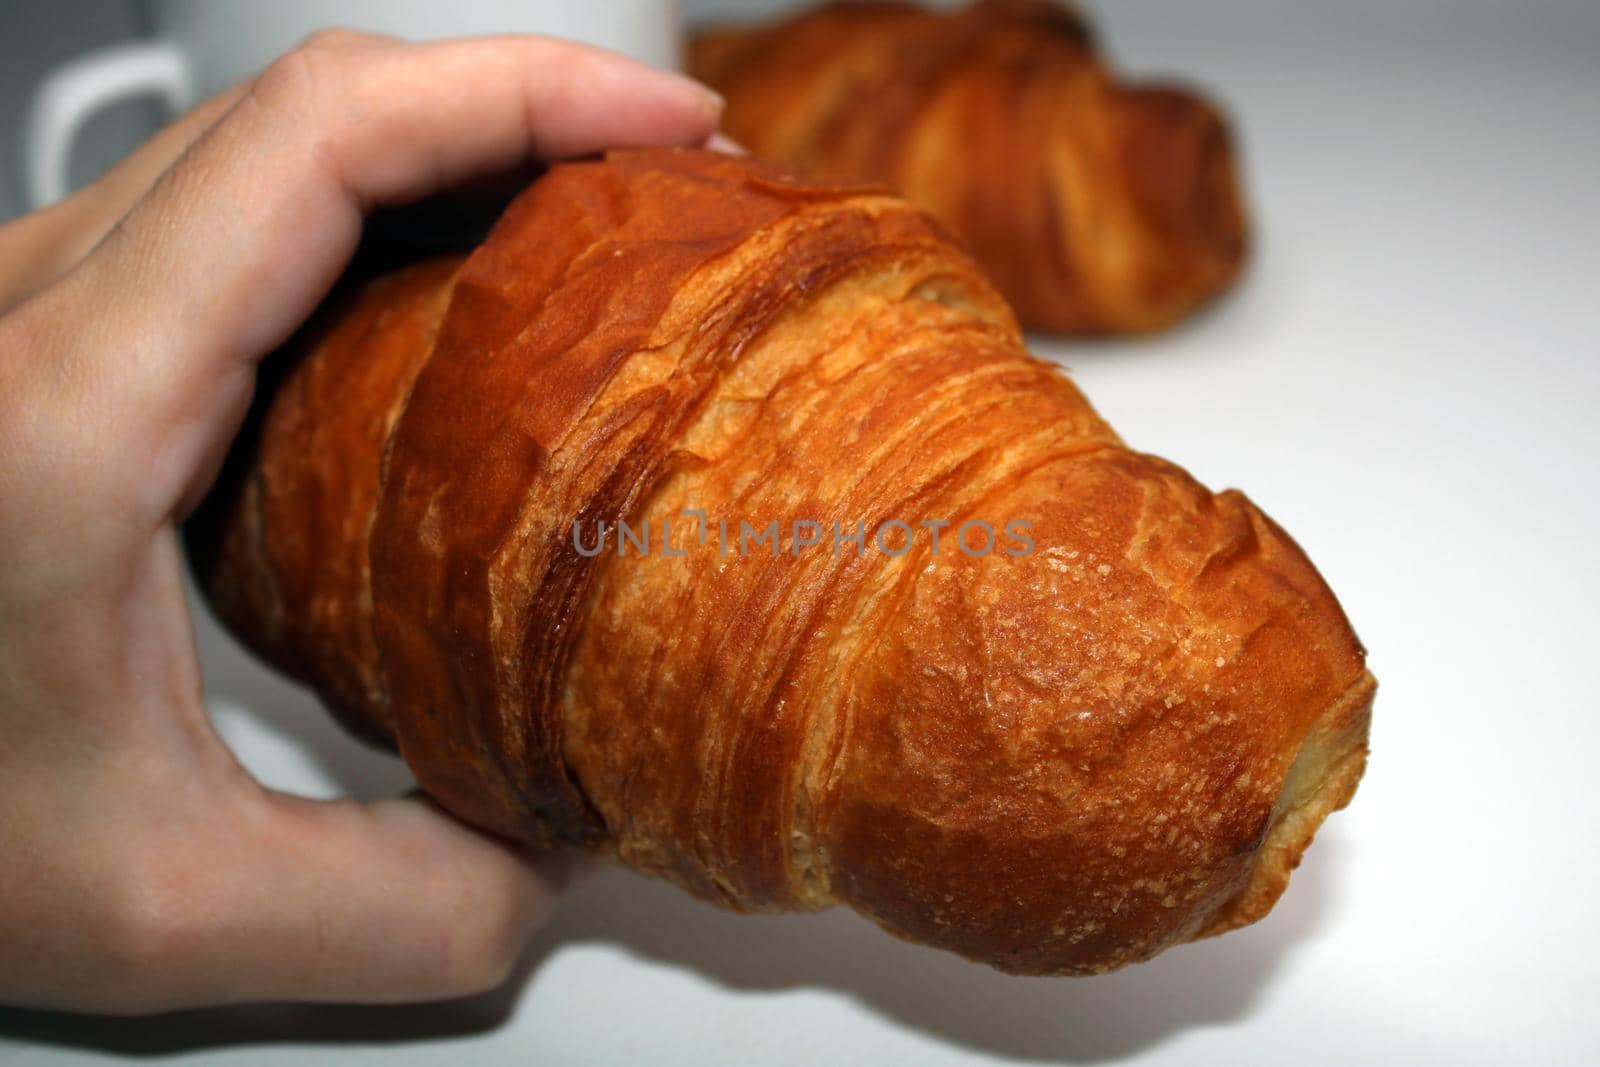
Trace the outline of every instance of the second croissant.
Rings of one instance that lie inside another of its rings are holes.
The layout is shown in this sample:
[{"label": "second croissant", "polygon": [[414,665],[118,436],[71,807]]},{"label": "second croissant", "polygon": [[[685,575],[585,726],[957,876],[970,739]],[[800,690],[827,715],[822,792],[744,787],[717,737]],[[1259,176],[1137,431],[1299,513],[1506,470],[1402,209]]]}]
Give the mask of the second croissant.
[{"label": "second croissant", "polygon": [[715,28],[701,34],[690,47],[689,70],[727,98],[724,130],[756,154],[817,175],[865,179],[889,185],[957,231],[1029,328],[1075,334],[1146,332],[1168,327],[1224,291],[1237,276],[1246,251],[1246,227],[1228,130],[1214,107],[1186,88],[1120,82],[1100,59],[1085,21],[1071,9],[1048,0],[985,0],[948,15],[905,3],[836,3],[767,26]]}]

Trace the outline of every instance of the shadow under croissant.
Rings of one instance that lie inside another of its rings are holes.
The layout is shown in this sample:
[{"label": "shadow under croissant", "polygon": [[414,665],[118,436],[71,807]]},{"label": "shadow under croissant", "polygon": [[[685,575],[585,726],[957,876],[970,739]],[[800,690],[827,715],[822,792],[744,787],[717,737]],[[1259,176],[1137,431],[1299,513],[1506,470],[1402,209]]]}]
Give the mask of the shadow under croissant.
[{"label": "shadow under croissant", "polygon": [[[1286,954],[1323,923],[1341,848],[1336,826],[1326,827],[1278,907],[1261,923],[1216,939],[1178,947],[1147,963],[1091,979],[1020,979],[936,950],[897,941],[844,907],[813,915],[737,916],[695,900],[674,887],[612,865],[577,887],[528,950],[512,979],[490,994],[435,1004],[390,1006],[255,1005],[191,1011],[136,1020],[0,1009],[0,1035],[32,1042],[150,1056],[221,1047],[316,1043],[392,1043],[486,1032],[506,1024],[533,975],[563,951],[586,945],[612,945],[646,961],[688,969],[725,988],[752,992],[809,989],[846,995],[892,1023],[961,1046],[1024,1061],[1105,1062],[1128,1056],[1196,1027],[1225,1025],[1244,1019]],[[208,690],[216,709],[241,716],[311,756],[327,776],[352,796],[373,797],[399,791],[408,780],[401,764],[350,739],[311,697],[254,661],[194,603],[202,659],[220,678]]]},{"label": "shadow under croissant", "polygon": [[1316,847],[1316,858],[1297,871],[1292,886],[1268,918],[1248,929],[1171,950],[1151,961],[1092,979],[1012,977],[948,953],[895,940],[844,907],[813,915],[739,916],[697,902],[676,888],[614,867],[578,887],[529,950],[535,967],[573,944],[611,944],[656,963],[692,969],[723,987],[748,991],[815,989],[846,994],[893,1023],[963,1046],[1013,1059],[1058,1062],[1105,1062],[1132,1055],[1191,1028],[1227,1024],[1245,1018],[1285,955],[1322,923],[1330,900],[1325,872],[1338,867],[1337,836],[1325,830]]}]

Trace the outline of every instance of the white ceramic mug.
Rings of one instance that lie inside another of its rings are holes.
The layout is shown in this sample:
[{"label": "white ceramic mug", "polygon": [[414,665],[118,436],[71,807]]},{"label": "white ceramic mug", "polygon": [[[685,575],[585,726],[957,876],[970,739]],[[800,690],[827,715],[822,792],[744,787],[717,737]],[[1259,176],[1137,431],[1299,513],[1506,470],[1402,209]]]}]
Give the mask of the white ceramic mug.
[{"label": "white ceramic mug", "polygon": [[515,32],[537,33],[599,45],[660,67],[676,68],[680,61],[681,25],[676,0],[267,0],[145,0],[142,7],[155,38],[112,47],[67,63],[49,75],[35,95],[28,121],[25,148],[27,195],[33,208],[53,202],[70,192],[68,174],[73,145],[87,121],[101,108],[128,97],[154,95],[176,115],[204,97],[254,75],[276,56],[319,29],[336,26],[388,33],[410,40]]}]

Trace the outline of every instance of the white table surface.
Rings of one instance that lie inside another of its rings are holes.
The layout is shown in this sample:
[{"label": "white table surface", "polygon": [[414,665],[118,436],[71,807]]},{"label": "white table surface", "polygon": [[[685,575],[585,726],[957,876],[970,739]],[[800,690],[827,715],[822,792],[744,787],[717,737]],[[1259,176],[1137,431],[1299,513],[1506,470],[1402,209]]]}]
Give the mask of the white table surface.
[{"label": "white table surface", "polygon": [[[1110,46],[1132,69],[1194,71],[1229,103],[1241,129],[1260,240],[1249,276],[1233,299],[1173,335],[1130,343],[1038,345],[1065,365],[1130,443],[1180,461],[1211,486],[1242,486],[1301,541],[1342,599],[1381,679],[1370,769],[1352,807],[1330,819],[1279,907],[1259,925],[1098,980],[1016,979],[893,940],[849,913],[770,918],[733,917],[621,870],[586,884],[542,935],[513,987],[478,1001],[406,1009],[258,1008],[126,1022],[0,1011],[0,1063],[64,1065],[123,1055],[180,1055],[193,1064],[296,1062],[370,1063],[941,1064],[1108,1061],[1157,1064],[1576,1063],[1600,1060],[1600,920],[1596,920],[1600,629],[1600,477],[1600,5],[1184,3],[1130,1],[1099,13]],[[311,793],[379,795],[407,783],[403,769],[344,738],[304,694],[272,679],[203,622],[204,657],[218,722],[249,765],[271,784]]]}]

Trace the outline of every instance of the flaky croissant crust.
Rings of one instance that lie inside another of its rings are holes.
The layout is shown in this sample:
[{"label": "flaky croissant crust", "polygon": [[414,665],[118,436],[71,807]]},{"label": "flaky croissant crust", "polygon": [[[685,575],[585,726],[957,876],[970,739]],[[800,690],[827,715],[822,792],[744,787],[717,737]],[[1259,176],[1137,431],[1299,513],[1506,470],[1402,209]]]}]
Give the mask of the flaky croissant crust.
[{"label": "flaky croissant crust", "polygon": [[[813,909],[845,902],[898,934],[1021,973],[1095,973],[1264,915],[1325,814],[1348,801],[1362,770],[1373,681],[1340,606],[1299,548],[1239,493],[1212,494],[1174,465],[1128,450],[1056,368],[1028,356],[1008,307],[937,222],[877,190],[802,180],[765,164],[698,151],[640,150],[555,167],[521,196],[472,255],[420,264],[369,286],[289,371],[193,532],[197,566],[218,612],[256,648],[316,688],[359,731],[397,746],[427,791],[466,820],[523,842],[584,844],[736,910]],[[1025,524],[1031,552],[934,550],[920,522]],[[908,524],[918,535],[855,551],[800,546],[792,521]],[[782,527],[774,550],[721,553],[687,514]],[[655,551],[585,550],[602,522],[655,530]]]},{"label": "flaky croissant crust", "polygon": [[688,54],[689,70],[728,98],[723,129],[757,154],[813,174],[847,175],[885,183],[956,230],[1029,328],[1071,333],[1150,331],[1171,325],[1225,289],[1238,274],[1246,252],[1246,228],[1229,132],[1215,108],[1193,91],[1171,85],[1124,83],[1102,61],[1086,24],[1075,10],[1053,0],[983,0],[951,13],[894,2],[828,4],[766,25],[712,27],[695,36]]}]

